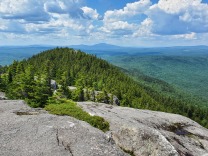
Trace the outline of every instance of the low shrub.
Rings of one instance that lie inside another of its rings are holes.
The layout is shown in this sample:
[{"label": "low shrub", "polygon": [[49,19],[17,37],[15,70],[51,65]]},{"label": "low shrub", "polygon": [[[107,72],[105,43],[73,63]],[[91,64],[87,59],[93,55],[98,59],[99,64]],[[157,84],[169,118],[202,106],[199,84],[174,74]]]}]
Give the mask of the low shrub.
[{"label": "low shrub", "polygon": [[85,121],[87,122],[94,127],[99,129],[105,132],[109,130],[109,124],[108,122],[104,120],[104,118],[97,116],[92,116],[86,112],[81,109],[75,102],[68,100],[64,102],[66,103],[58,104],[49,104],[45,106],[45,110],[49,111],[51,114],[62,115],[67,115],[75,118],[79,120]]}]

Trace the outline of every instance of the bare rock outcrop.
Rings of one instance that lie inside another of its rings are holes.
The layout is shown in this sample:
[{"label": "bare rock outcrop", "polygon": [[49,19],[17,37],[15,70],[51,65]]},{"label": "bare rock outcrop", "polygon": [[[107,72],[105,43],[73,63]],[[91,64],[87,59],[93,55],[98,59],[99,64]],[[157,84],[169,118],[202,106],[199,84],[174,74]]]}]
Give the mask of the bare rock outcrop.
[{"label": "bare rock outcrop", "polygon": [[71,117],[65,116],[58,116],[49,114],[45,111],[41,109],[33,109],[26,105],[24,101],[16,100],[1,100],[0,103],[0,155],[3,156],[126,156],[128,155],[119,148],[115,143],[110,141],[106,134],[99,130],[82,121],[77,120]]},{"label": "bare rock outcrop", "polygon": [[208,130],[192,120],[183,116],[174,114],[153,111],[145,110],[141,110],[108,105],[99,103],[85,102],[79,102],[78,105],[82,107],[86,111],[93,115],[97,115],[102,117],[109,121],[110,125],[110,130],[109,135],[114,142],[124,150],[136,156],[175,156],[179,155],[184,156],[203,156],[208,155]]},{"label": "bare rock outcrop", "polygon": [[50,83],[52,89],[55,90],[58,88],[58,85],[55,80],[51,80]]},{"label": "bare rock outcrop", "polygon": [[0,92],[0,100],[6,100],[8,98],[6,98],[4,93],[2,92]]}]

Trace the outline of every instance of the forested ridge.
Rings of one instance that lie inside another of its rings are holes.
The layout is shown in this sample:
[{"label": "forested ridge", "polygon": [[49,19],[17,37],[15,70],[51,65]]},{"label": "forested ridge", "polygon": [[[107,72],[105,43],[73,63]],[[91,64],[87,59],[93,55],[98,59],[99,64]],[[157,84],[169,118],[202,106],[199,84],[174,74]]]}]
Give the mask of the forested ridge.
[{"label": "forested ridge", "polygon": [[[200,49],[190,48],[186,47],[189,49],[188,52],[181,50],[178,51],[177,48],[172,48],[174,49],[168,48],[164,53],[163,50],[158,49],[159,54],[155,53],[148,55],[142,54],[144,55],[139,55],[140,53],[135,54],[131,53],[122,55],[103,57],[108,61],[119,67],[123,68],[127,70],[129,75],[133,75],[136,79],[141,80],[145,78],[144,84],[148,85],[152,88],[153,86],[157,90],[166,92],[166,89],[170,89],[174,87],[178,92],[171,92],[171,96],[177,99],[180,95],[186,101],[194,103],[198,105],[204,106],[208,106],[208,83],[207,79],[208,75],[208,62],[207,49],[200,53]],[[160,83],[152,83],[152,80],[147,77],[153,77],[154,79],[158,79],[163,83],[162,86],[164,86],[164,82],[171,84],[171,87],[162,87],[161,89]],[[152,50],[154,51],[154,49],[149,49]]]},{"label": "forested ridge", "polygon": [[[30,58],[19,62],[15,60],[11,66],[0,67],[0,86],[1,90],[6,92],[7,96],[12,99],[25,99],[31,106],[38,107],[44,107],[53,96],[53,91],[50,83],[51,79],[56,80],[59,85],[59,93],[63,95],[65,98],[72,99],[75,101],[89,100],[82,89],[103,91],[105,93],[110,93],[117,96],[122,106],[168,112],[184,115],[196,121],[202,125],[208,128],[208,108],[203,106],[203,108],[185,101],[175,99],[161,94],[150,87],[145,86],[141,83],[137,82],[122,72],[119,68],[108,63],[108,62],[98,58],[96,56],[87,54],[83,52],[67,48],[56,48],[51,50],[45,51]],[[69,90],[67,86],[77,86],[77,90],[74,94]]]}]

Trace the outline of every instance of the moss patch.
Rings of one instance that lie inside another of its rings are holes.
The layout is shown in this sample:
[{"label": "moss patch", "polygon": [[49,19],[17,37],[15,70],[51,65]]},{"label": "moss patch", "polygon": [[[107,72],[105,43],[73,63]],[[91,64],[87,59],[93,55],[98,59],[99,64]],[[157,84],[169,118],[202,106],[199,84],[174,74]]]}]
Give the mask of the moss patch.
[{"label": "moss patch", "polygon": [[109,124],[108,122],[104,120],[104,118],[97,116],[91,116],[86,112],[81,109],[76,103],[69,100],[68,100],[64,102],[66,103],[58,104],[50,104],[46,105],[45,110],[49,111],[51,114],[62,115],[67,115],[75,118],[79,120],[85,121],[87,122],[94,127],[99,129],[105,132],[109,130]]}]

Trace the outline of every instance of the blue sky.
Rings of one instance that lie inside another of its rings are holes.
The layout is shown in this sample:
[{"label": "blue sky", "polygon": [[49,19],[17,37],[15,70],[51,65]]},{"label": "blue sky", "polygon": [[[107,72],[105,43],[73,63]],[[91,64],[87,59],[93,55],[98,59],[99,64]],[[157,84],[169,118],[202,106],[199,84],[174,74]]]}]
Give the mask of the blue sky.
[{"label": "blue sky", "polygon": [[199,45],[208,45],[208,0],[95,0],[20,0],[16,1],[12,0],[0,0],[0,46],[5,45],[31,45],[35,44],[60,45],[90,44],[106,43],[124,46],[130,46],[145,47],[166,46]]}]

